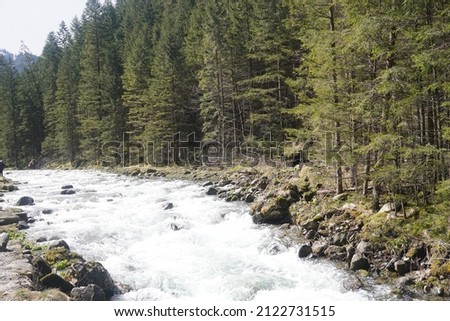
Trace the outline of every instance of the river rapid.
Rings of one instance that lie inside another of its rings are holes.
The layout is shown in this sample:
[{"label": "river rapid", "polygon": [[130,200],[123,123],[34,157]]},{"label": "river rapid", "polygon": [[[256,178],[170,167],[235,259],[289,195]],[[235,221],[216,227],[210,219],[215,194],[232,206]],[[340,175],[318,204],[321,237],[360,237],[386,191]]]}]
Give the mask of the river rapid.
[{"label": "river rapid", "polygon": [[[30,238],[64,239],[72,249],[87,259],[101,262],[111,274],[115,281],[131,286],[132,291],[114,298],[118,300],[240,300],[269,300],[273,302],[297,302],[319,300],[371,300],[383,298],[388,290],[381,286],[372,286],[369,290],[343,291],[342,283],[350,275],[328,262],[299,259],[297,255],[298,245],[295,241],[296,229],[284,230],[274,226],[258,226],[253,224],[248,212],[248,205],[239,202],[229,203],[205,194],[205,188],[195,182],[158,179],[149,180],[91,171],[12,171],[6,175],[19,183],[20,190],[6,195],[6,206],[12,206],[22,196],[32,196],[36,205],[22,208],[37,220],[27,232]],[[73,184],[76,195],[61,195],[61,186]],[[173,208],[165,210],[169,202],[173,204]],[[43,214],[43,210],[52,210],[52,214]]]}]

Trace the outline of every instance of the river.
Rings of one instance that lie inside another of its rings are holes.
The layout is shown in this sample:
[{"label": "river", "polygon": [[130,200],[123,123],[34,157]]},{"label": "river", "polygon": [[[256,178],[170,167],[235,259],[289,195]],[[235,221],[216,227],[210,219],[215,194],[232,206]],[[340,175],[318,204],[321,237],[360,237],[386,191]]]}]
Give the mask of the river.
[{"label": "river", "polygon": [[[207,195],[199,183],[159,179],[147,180],[108,173],[88,171],[12,171],[6,175],[19,183],[20,190],[5,195],[7,205],[12,206],[22,196],[32,196],[36,202],[34,206],[23,208],[37,220],[27,232],[30,238],[64,239],[72,249],[87,259],[101,262],[108,270],[116,281],[130,286],[133,291],[114,298],[118,300],[172,300],[176,299],[211,300],[287,300],[300,302],[306,300],[373,300],[385,296],[386,288],[374,285],[370,290],[344,291],[341,283],[349,276],[346,272],[325,261],[304,260],[297,257],[298,245],[285,235],[290,233],[295,236],[295,230],[281,231],[279,227],[254,225],[248,213],[248,205],[236,202],[229,203]],[[61,186],[73,184],[76,195],[61,195]],[[174,204],[172,209],[164,209],[168,202]],[[54,213],[42,214],[46,209]]]}]

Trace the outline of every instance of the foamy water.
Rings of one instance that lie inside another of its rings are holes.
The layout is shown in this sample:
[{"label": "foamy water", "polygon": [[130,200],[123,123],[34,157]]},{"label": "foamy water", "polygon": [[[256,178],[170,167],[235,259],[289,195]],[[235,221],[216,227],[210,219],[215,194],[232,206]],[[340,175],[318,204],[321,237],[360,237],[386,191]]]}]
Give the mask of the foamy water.
[{"label": "foamy water", "polygon": [[[298,246],[290,244],[282,235],[278,227],[260,226],[254,225],[248,213],[248,206],[241,203],[228,203],[215,197],[206,196],[204,188],[195,183],[183,181],[146,180],[90,171],[15,171],[6,175],[16,181],[29,183],[19,185],[20,190],[6,195],[6,203],[11,206],[22,196],[32,196],[37,205],[23,208],[38,220],[27,231],[31,239],[41,237],[64,239],[73,250],[90,260],[100,261],[108,270],[116,281],[130,286],[134,290],[115,299],[128,300],[271,300],[275,302],[286,300],[367,300],[382,296],[385,289],[377,286],[369,291],[344,292],[341,284],[348,276],[345,271],[336,269],[332,264],[298,259],[297,254]],[[71,183],[76,191],[75,195],[60,195],[61,187]],[[174,207],[168,211],[163,209],[167,202],[173,203]],[[43,209],[50,209],[54,212],[49,215],[42,214]],[[279,250],[274,254],[274,246]]]}]

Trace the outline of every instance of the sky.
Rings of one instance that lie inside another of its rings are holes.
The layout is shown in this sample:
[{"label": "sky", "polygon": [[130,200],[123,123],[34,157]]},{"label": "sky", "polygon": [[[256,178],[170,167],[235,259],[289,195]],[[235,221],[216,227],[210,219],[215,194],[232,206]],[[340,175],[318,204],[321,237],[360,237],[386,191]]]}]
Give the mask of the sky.
[{"label": "sky", "polygon": [[41,55],[48,34],[52,31],[58,31],[61,21],[65,21],[68,27],[75,16],[81,17],[84,8],[87,0],[0,0],[0,49],[5,49],[10,52],[15,54],[19,53],[22,40],[34,55]]}]

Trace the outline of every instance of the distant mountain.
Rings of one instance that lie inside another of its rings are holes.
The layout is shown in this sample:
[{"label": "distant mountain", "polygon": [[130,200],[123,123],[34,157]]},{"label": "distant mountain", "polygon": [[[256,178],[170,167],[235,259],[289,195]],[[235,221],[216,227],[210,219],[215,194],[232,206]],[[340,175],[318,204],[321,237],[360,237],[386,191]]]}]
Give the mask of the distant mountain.
[{"label": "distant mountain", "polygon": [[13,62],[14,66],[18,72],[22,72],[26,67],[32,64],[37,61],[39,57],[28,53],[21,53],[17,55],[15,55],[11,53],[4,49],[0,49],[0,56],[2,56],[5,60]]}]

